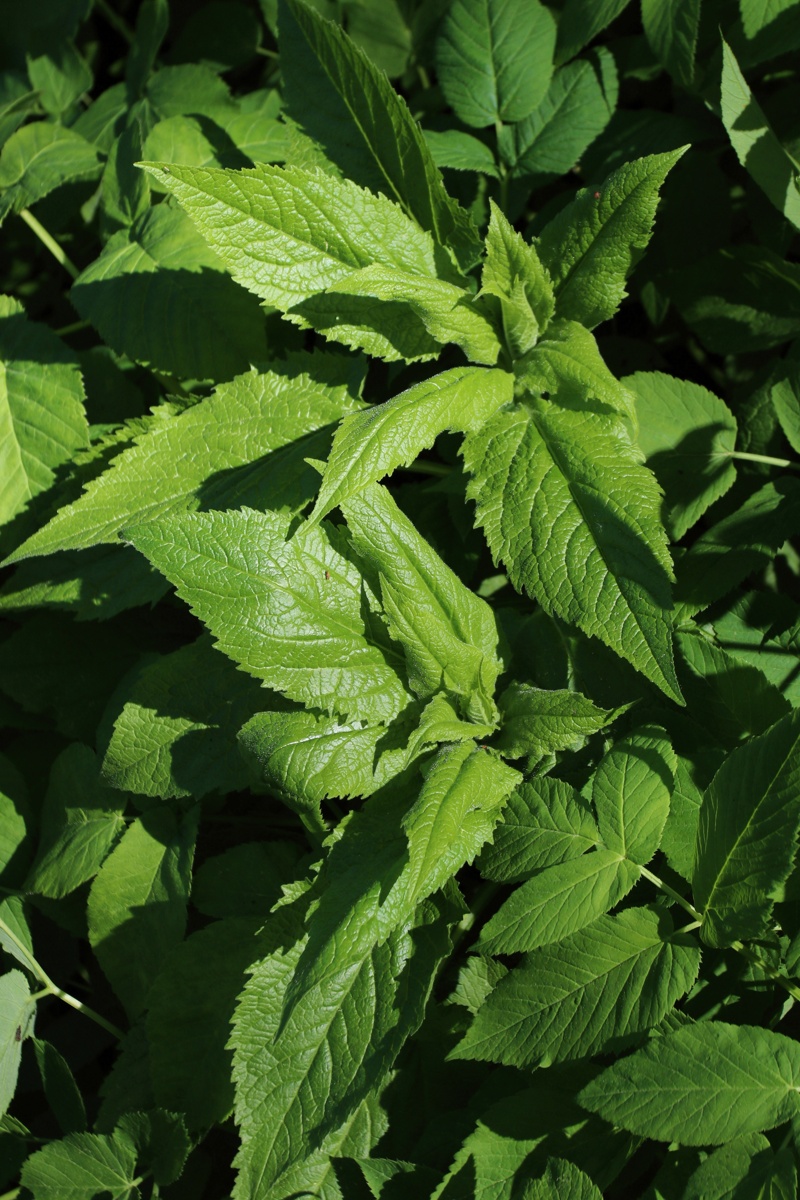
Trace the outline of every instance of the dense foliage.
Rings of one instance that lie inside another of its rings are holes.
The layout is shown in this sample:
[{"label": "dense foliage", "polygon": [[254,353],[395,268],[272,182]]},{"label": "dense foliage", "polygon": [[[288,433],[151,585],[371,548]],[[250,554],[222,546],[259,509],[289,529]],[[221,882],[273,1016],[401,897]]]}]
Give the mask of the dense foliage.
[{"label": "dense foliage", "polygon": [[800,1157],[800,890],[794,859],[800,818],[800,280],[800,0],[270,0],[8,1],[0,5],[0,551],[0,1191],[5,1199],[323,1200],[795,1197]]}]

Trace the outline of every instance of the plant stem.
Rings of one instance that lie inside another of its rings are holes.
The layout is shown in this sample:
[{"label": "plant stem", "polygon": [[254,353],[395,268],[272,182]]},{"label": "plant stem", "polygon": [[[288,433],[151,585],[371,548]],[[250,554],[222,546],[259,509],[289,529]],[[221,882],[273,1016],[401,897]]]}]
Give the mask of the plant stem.
[{"label": "plant stem", "polygon": [[736,941],[731,943],[731,948],[740,953],[786,991],[796,1001],[800,1001],[800,988],[792,982],[789,978],[773,968],[761,959],[759,955],[741,942]]},{"label": "plant stem", "polygon": [[422,459],[418,459],[408,466],[400,466],[396,468],[397,470],[440,477],[446,477],[450,475],[453,469],[449,466]]},{"label": "plant stem", "polygon": [[64,337],[91,327],[91,322],[83,319],[64,326],[54,331],[60,337]]},{"label": "plant stem", "polygon": [[656,875],[643,866],[639,866],[640,873],[652,883],[682,906],[697,923],[701,923],[701,914],[695,909],[693,905],[683,897],[674,889]]},{"label": "plant stem", "polygon": [[280,56],[278,52],[266,48],[262,46],[258,46],[256,49],[256,53],[264,57],[277,60]]},{"label": "plant stem", "polygon": [[30,972],[45,986],[31,1000],[42,998],[47,995],[53,995],[94,1021],[117,1039],[121,1039],[124,1035],[123,1031],[107,1020],[84,1003],[57,986],[51,979],[28,949],[6,922],[0,917],[0,931],[12,942],[29,965]]},{"label": "plant stem", "polygon": [[101,12],[110,25],[131,45],[134,40],[134,34],[123,18],[113,10],[107,0],[96,0],[95,5],[96,9]]},{"label": "plant stem", "polygon": [[16,1200],[16,1198],[20,1196],[21,1192],[21,1188],[16,1188],[7,1192],[0,1196],[0,1200]]},{"label": "plant stem", "polygon": [[740,451],[730,451],[721,457],[726,457],[765,464],[778,467],[796,470],[800,470],[800,463],[791,460]]},{"label": "plant stem", "polygon": [[74,280],[80,273],[57,242],[27,208],[22,210],[19,214],[22,219]]}]

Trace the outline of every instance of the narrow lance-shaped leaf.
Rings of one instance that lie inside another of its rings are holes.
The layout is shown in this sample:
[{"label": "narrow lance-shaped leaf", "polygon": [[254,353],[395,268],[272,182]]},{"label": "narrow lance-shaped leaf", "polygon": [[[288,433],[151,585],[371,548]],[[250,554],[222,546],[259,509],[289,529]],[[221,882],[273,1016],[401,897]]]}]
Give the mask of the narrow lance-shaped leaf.
[{"label": "narrow lance-shaped leaf", "polygon": [[552,284],[548,273],[540,261],[534,247],[526,243],[510,224],[500,209],[492,201],[490,221],[486,242],[487,253],[483,268],[481,282],[482,292],[492,296],[499,302],[506,341],[513,358],[518,358],[530,350],[547,327],[554,310],[554,300]]},{"label": "narrow lance-shaped leaf", "polygon": [[359,555],[379,574],[381,599],[390,633],[401,643],[405,655],[410,686],[419,696],[428,696],[442,689],[456,697],[464,715],[476,721],[492,723],[497,717],[493,697],[501,663],[497,656],[498,630],[491,606],[467,588],[419,533],[382,485],[372,484],[341,505]]},{"label": "narrow lance-shaped leaf", "polygon": [[632,908],[614,916],[602,916],[587,929],[575,933],[555,945],[534,950],[494,987],[453,1057],[494,1061],[524,1068],[542,1066],[609,1050],[616,1041],[655,1026],[694,983],[700,966],[700,948],[690,936],[674,932],[669,914],[644,908]]},{"label": "narrow lance-shaped leaf", "polygon": [[661,185],[669,172],[684,152],[684,149],[644,157],[624,165],[614,172],[596,189],[583,189],[544,229],[538,243],[539,255],[552,276],[556,296],[556,315],[576,321],[591,329],[614,314],[625,295],[625,281],[643,253],[650,238]]},{"label": "narrow lance-shaped leaf", "polygon": [[378,602],[364,594],[364,580],[346,552],[342,536],[333,528],[303,527],[287,542],[290,520],[277,514],[243,509],[239,512],[186,514],[127,531],[127,536],[175,585],[179,594],[211,631],[220,649],[248,672],[291,698],[307,705],[355,719],[391,720],[410,699],[401,675],[402,662],[374,614],[367,611]]},{"label": "narrow lance-shaped leaf", "polygon": [[296,0],[279,0],[280,49],[285,98],[290,115],[301,127],[351,179],[400,203],[422,228],[431,232],[439,245],[451,247],[462,268],[468,267],[479,257],[480,241],[469,215],[448,195],[420,128],[405,103],[374,64],[334,23],[324,20],[312,8]]},{"label": "narrow lance-shaped leaf", "polygon": [[768,1130],[799,1115],[800,1048],[795,1040],[769,1030],[714,1021],[699,1023],[652,1039],[644,1048],[606,1069],[578,1095],[581,1104],[614,1124],[646,1138],[692,1146],[717,1145],[749,1133]]},{"label": "narrow lance-shaped leaf", "polygon": [[733,942],[760,936],[766,929],[776,893],[792,871],[800,818],[800,711],[795,710],[775,724],[770,730],[734,751],[716,774],[703,799],[697,837],[693,885],[695,903],[702,914],[701,936],[712,946],[730,946]]},{"label": "narrow lance-shaped leaf", "polygon": [[476,523],[483,527],[495,561],[503,561],[516,588],[526,590],[548,610],[604,641],[673,698],[681,699],[673,662],[670,588],[671,566],[664,530],[659,521],[660,493],[653,476],[639,464],[618,434],[618,419],[583,411],[567,411],[544,399],[522,402],[512,410],[498,413],[464,442],[463,456],[472,478],[467,496],[476,501]]},{"label": "narrow lance-shaped leaf", "polygon": [[469,367],[456,367],[415,385],[385,403],[367,409],[361,414],[345,417],[335,437],[311,520],[317,521],[336,506],[401,465],[410,465],[422,450],[432,446],[437,436],[446,430],[465,432],[478,430],[493,413],[513,399],[513,376],[506,372]]}]

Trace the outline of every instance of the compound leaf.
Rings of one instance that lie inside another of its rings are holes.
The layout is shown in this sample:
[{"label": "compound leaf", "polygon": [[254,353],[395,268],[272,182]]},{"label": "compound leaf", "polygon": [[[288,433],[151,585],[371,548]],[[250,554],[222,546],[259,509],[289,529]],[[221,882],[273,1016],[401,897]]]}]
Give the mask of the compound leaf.
[{"label": "compound leaf", "polygon": [[587,801],[566,782],[549,776],[545,776],[524,783],[511,795],[504,811],[504,819],[497,827],[492,844],[485,847],[478,861],[479,870],[485,878],[507,882],[516,882],[530,877],[533,873],[561,862],[579,857],[598,843],[599,836],[596,824]]},{"label": "compound leaf", "polygon": [[518,758],[528,754],[536,759],[567,748],[605,727],[615,718],[615,713],[598,707],[581,693],[567,690],[537,688],[529,684],[512,682],[498,700],[502,718],[502,727],[493,744],[508,758]]}]

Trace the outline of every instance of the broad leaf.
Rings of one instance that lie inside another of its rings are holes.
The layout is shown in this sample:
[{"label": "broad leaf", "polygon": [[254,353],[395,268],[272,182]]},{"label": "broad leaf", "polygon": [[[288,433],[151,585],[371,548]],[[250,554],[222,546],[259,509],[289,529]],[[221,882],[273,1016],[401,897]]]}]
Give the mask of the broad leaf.
[{"label": "broad leaf", "polygon": [[489,147],[478,138],[461,130],[451,129],[440,131],[424,129],[425,139],[438,167],[447,167],[455,170],[480,172],[496,179],[500,176],[494,155]]},{"label": "broad leaf", "polygon": [[621,901],[638,881],[639,873],[634,865],[621,859],[618,852],[601,847],[580,857],[567,859],[539,871],[518,887],[484,926],[478,943],[481,950],[492,954],[522,952],[555,943],[591,924]]},{"label": "broad leaf", "polygon": [[91,91],[93,82],[92,72],[87,62],[78,51],[72,39],[67,39],[47,54],[27,57],[28,75],[32,85],[39,93],[39,102],[46,111],[58,119],[63,118],[79,99],[82,94]]},{"label": "broad leaf", "polygon": [[677,639],[681,658],[688,669],[680,672],[688,703],[697,714],[697,722],[712,732],[714,739],[725,745],[734,746],[746,737],[764,732],[790,711],[790,703],[756,666],[738,662],[734,657],[699,634],[680,632]]},{"label": "broad leaf", "polygon": [[236,512],[183,514],[128,530],[127,536],[174,584],[178,592],[210,630],[221,651],[269,686],[307,705],[355,719],[390,720],[403,708],[409,697],[398,669],[402,670],[399,652],[394,653],[378,619],[364,603],[364,582],[354,563],[346,556],[347,544],[334,527],[304,527],[287,542],[290,521],[278,514],[244,509]]},{"label": "broad leaf", "polygon": [[17,550],[17,557],[86,547],[116,540],[122,528],[189,509],[225,509],[251,505],[295,514],[312,496],[318,476],[304,458],[325,452],[330,442],[329,426],[361,406],[348,382],[325,377],[330,368],[324,355],[291,358],[286,366],[262,373],[252,371],[218,387],[210,398],[188,409],[175,420],[155,424],[128,449],[116,457],[110,469],[89,483],[81,498],[59,510],[55,518]]},{"label": "broad leaf", "polygon": [[777,889],[786,881],[792,869],[800,817],[800,711],[793,710],[766,733],[752,739],[726,759],[705,794],[700,814],[693,884],[695,904],[702,914],[701,935],[710,946],[727,946],[736,941],[760,936],[766,929]]},{"label": "broad leaf", "polygon": [[136,1200],[139,1180],[136,1173],[137,1150],[131,1138],[121,1131],[111,1135],[87,1133],[72,1133],[60,1141],[54,1141],[30,1156],[23,1168],[23,1183],[38,1200],[92,1200],[99,1193],[109,1195],[114,1200]]},{"label": "broad leaf", "polygon": [[32,1031],[36,1004],[32,998],[28,981],[21,971],[15,969],[0,977],[0,1117],[5,1114],[15,1093],[22,1052],[22,1044]]},{"label": "broad leaf", "polygon": [[730,488],[736,479],[736,470],[730,455],[736,446],[737,422],[725,403],[705,388],[692,382],[679,380],[661,372],[639,372],[624,379],[623,384],[635,394],[639,445],[664,492],[664,521],[671,539],[677,541],[692,527],[709,506]]},{"label": "broad leaf", "polygon": [[64,183],[94,178],[102,171],[102,161],[95,147],[78,133],[59,124],[42,121],[37,121],[22,127],[10,136],[0,154],[0,222],[11,212],[19,212],[40,200]]},{"label": "broad leaf", "polygon": [[152,983],[161,968],[165,966],[184,935],[198,814],[196,808],[179,822],[167,807],[149,811],[130,825],[118,845],[105,861],[92,885],[87,908],[90,944],[109,981],[131,1017],[137,1016],[144,1010]]},{"label": "broad leaf", "polygon": [[796,1116],[799,1112],[800,1050],[795,1041],[781,1034],[749,1026],[736,1026],[717,1021],[700,1023],[654,1038],[641,1050],[606,1069],[578,1095],[581,1104],[616,1125],[648,1138],[691,1146],[717,1145],[749,1133],[770,1129]]},{"label": "broad leaf", "polygon": [[567,411],[544,399],[519,403],[513,410],[498,413],[463,443],[464,462],[472,477],[467,496],[476,501],[476,523],[483,527],[495,561],[503,561],[516,588],[530,592],[546,609],[604,641],[672,697],[681,700],[674,669],[669,619],[671,566],[664,532],[659,521],[660,493],[652,475],[641,465],[617,434],[617,419],[585,411]]},{"label": "broad leaf", "polygon": [[527,116],[543,98],[552,75],[556,28],[552,13],[538,0],[454,0],[442,24],[436,44],[437,77],[447,102],[465,123],[474,127],[483,127],[502,122],[516,122]]},{"label": "broad leaf", "polygon": [[645,726],[617,742],[601,761],[593,778],[592,794],[601,841],[611,851],[639,865],[645,866],[657,851],[668,815],[677,761],[669,741],[663,729]]},{"label": "broad leaf", "polygon": [[531,953],[495,986],[453,1056],[461,1058],[476,1058],[529,1068],[599,1053],[625,1044],[621,1040],[656,1025],[694,983],[700,966],[700,949],[690,936],[674,932],[668,913],[633,907],[616,916],[602,916],[591,927]]},{"label": "broad leaf", "polygon": [[513,682],[498,699],[502,720],[502,727],[494,744],[506,757],[517,758],[528,755],[535,759],[569,748],[608,725],[616,714],[598,707],[579,692],[538,688],[531,685]]},{"label": "broad leaf", "polygon": [[596,845],[599,837],[597,827],[587,802],[564,781],[545,776],[522,784],[509,798],[502,823],[497,827],[492,844],[484,849],[478,861],[481,874],[488,879],[510,882],[524,880],[536,872],[561,862],[577,858]]},{"label": "broad leaf", "polygon": [[630,0],[566,0],[559,20],[556,62],[561,63],[573,57],[625,9]]},{"label": "broad leaf", "polygon": [[198,641],[162,657],[144,669],[126,693],[124,705],[114,720],[114,727],[103,760],[103,778],[113,786],[141,795],[165,798],[189,796],[200,798],[212,791],[229,792],[246,788],[249,780],[245,765],[236,751],[236,735],[247,720],[270,701],[267,693],[212,647],[209,637],[201,637]]},{"label": "broad leaf", "polygon": [[224,271],[222,262],[205,243],[186,216],[179,210],[163,204],[147,210],[130,228],[121,230],[110,239],[97,259],[82,272],[71,290],[71,300],[81,316],[90,321],[114,350],[155,368],[187,378],[227,379],[268,356],[263,317],[258,304],[232,283]]},{"label": "broad leaf", "polygon": [[513,376],[503,371],[458,366],[415,385],[386,402],[345,418],[336,433],[316,503],[311,515],[312,520],[318,520],[348,498],[401,465],[410,465],[422,450],[431,447],[439,434],[447,430],[464,433],[477,430],[500,408],[513,400]]},{"label": "broad leaf", "polygon": [[443,690],[456,699],[464,716],[478,722],[494,724],[497,713],[493,699],[497,677],[503,667],[497,655],[498,633],[495,617],[489,605],[467,588],[419,533],[382,485],[372,484],[340,505],[359,556],[379,578],[381,601],[389,632],[402,645],[410,688],[422,698]]},{"label": "broad leaf", "polygon": [[48,488],[55,478],[55,469],[77,451],[88,445],[89,431],[84,409],[84,389],[77,361],[48,327],[28,321],[21,303],[3,295],[0,299],[0,523],[7,521],[26,506],[32,497]]},{"label": "broad leaf", "polygon": [[519,1200],[558,1200],[567,1195],[573,1200],[601,1200],[602,1194],[589,1176],[568,1160],[552,1157],[548,1162],[547,1169],[542,1178],[526,1183],[519,1195]]},{"label": "broad leaf", "polygon": [[4,886],[9,887],[21,882],[30,856],[27,825],[32,823],[26,784],[21,774],[12,761],[0,753],[0,875]]},{"label": "broad leaf", "polygon": [[642,21],[646,37],[653,52],[678,83],[690,89],[694,81],[696,53],[700,26],[701,0],[642,0]]},{"label": "broad leaf", "polygon": [[288,112],[350,178],[400,204],[441,245],[451,247],[462,267],[467,268],[477,259],[481,245],[469,215],[447,193],[423,135],[406,104],[367,56],[336,27],[299,0],[279,0],[281,64]]},{"label": "broad leaf", "polygon": [[647,156],[626,164],[607,177],[598,189],[585,188],[544,228],[538,243],[539,253],[553,280],[556,296],[556,315],[577,321],[590,329],[613,316],[626,294],[625,281],[642,255],[650,239],[661,186],[670,170],[685,152],[681,150]]},{"label": "broad leaf", "polygon": [[39,608],[73,612],[78,621],[109,619],[128,608],[154,604],[168,591],[168,583],[130,547],[102,545],[83,551],[67,551],[55,557],[31,559],[21,564],[0,589],[0,612],[19,612]]},{"label": "broad leaf", "polygon": [[730,46],[723,40],[722,47],[723,59],[721,89],[721,107],[722,119],[734,149],[741,163],[776,207],[796,228],[800,228],[800,192],[796,182],[800,164],[782,146],[763,111],[755,99]]},{"label": "broad leaf", "polygon": [[790,1146],[784,1146],[775,1155],[767,1138],[762,1134],[746,1134],[734,1139],[716,1150],[691,1174],[682,1200],[728,1200],[728,1197],[745,1196],[762,1197],[766,1200],[793,1200],[797,1189],[797,1170]]}]

